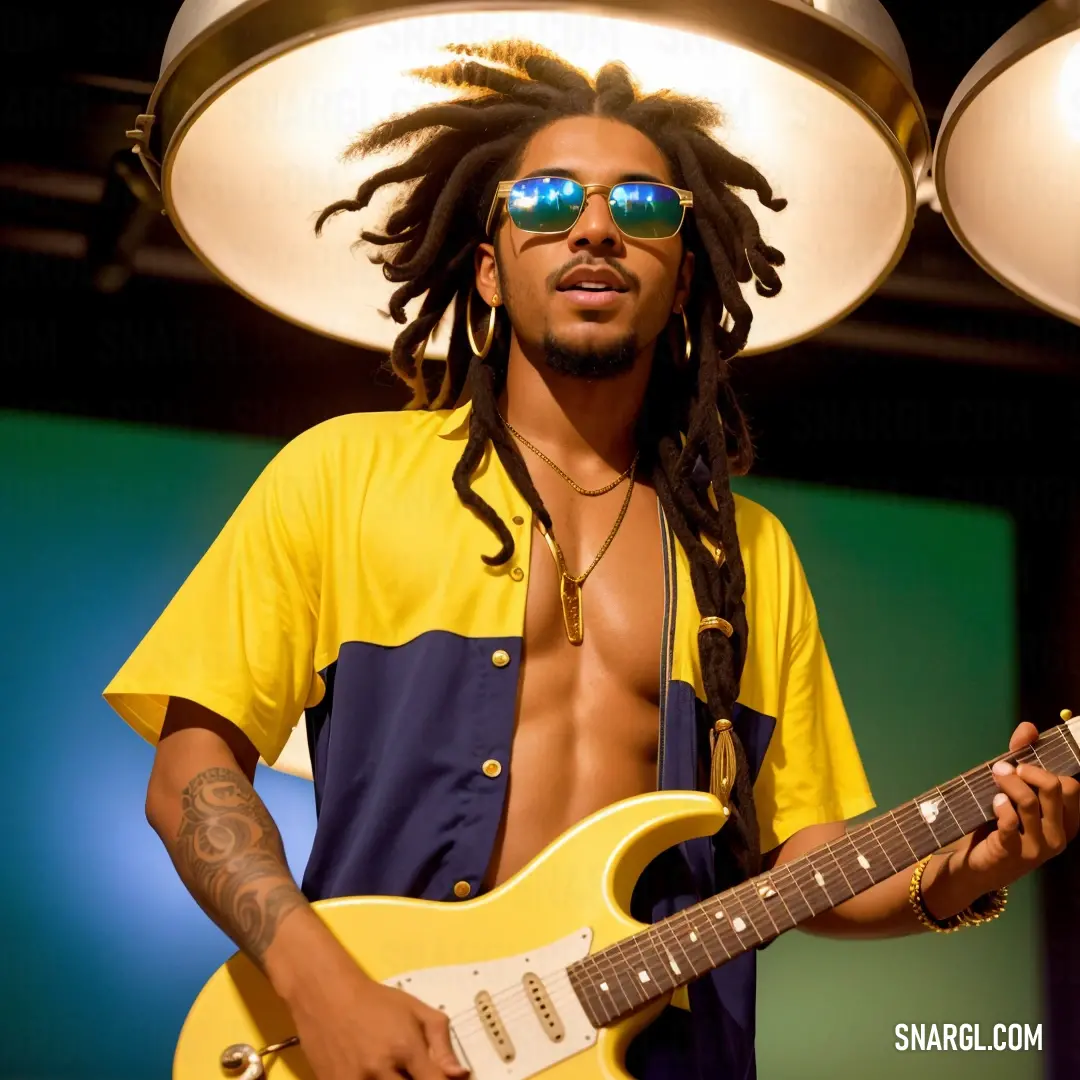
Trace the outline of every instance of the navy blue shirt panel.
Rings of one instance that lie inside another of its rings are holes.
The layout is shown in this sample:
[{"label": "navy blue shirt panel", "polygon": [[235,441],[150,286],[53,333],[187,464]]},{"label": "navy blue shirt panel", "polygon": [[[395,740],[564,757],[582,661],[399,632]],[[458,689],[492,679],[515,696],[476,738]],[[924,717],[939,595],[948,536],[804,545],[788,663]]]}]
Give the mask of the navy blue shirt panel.
[{"label": "navy blue shirt panel", "polygon": [[[521,655],[521,638],[469,638],[433,630],[398,648],[351,642],[342,646],[322,703],[312,711],[317,729],[313,767],[318,803],[318,826],[302,886],[308,900],[355,895],[394,895],[435,900],[454,900],[453,884],[467,880],[476,896],[490,859],[505,802]],[[497,777],[486,776],[481,765],[490,758],[504,766]],[[511,659],[504,668],[493,665],[492,653],[503,648]]]}]

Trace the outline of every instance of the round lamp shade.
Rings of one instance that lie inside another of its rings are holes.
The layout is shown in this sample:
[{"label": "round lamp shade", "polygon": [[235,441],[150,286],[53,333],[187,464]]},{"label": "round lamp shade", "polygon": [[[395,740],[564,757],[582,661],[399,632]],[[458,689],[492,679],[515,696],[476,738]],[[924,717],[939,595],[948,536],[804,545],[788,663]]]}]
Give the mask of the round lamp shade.
[{"label": "round lamp shade", "polygon": [[[382,314],[392,288],[357,239],[362,228],[379,231],[398,191],[383,191],[364,212],[333,216],[316,239],[312,222],[326,204],[352,195],[364,178],[393,160],[385,155],[345,160],[344,152],[358,134],[391,115],[456,95],[410,76],[409,70],[450,61],[445,45],[515,38],[536,41],[593,76],[609,60],[623,61],[646,93],[665,88],[714,100],[726,118],[716,137],[759,169],[788,206],[779,214],[760,206],[752,192],[743,193],[768,242],[786,254],[781,294],[766,300],[744,285],[755,315],[746,353],[775,349],[810,336],[853,310],[888,275],[907,243],[916,208],[915,187],[929,156],[929,134],[899,35],[877,0],[691,0],[489,3],[340,0],[187,0],[177,16],[165,50],[160,79],[134,137],[145,164],[161,188],[168,213],[188,245],[220,277],[255,302],[318,333],[385,351],[401,328]],[[428,345],[427,356],[445,357],[450,312]],[[419,297],[406,310],[411,318],[419,308]]]},{"label": "round lamp shade", "polygon": [[954,94],[942,121],[934,156],[933,175],[943,214],[960,243],[991,274],[1022,297],[1080,325],[1080,2],[1051,0],[1029,14],[985,53]]}]

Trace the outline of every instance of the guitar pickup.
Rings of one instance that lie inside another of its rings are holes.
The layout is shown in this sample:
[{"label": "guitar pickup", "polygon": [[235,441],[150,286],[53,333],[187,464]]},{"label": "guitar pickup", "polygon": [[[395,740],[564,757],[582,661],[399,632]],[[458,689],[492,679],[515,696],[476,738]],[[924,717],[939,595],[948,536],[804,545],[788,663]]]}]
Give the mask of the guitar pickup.
[{"label": "guitar pickup", "polygon": [[561,1042],[565,1036],[565,1027],[554,1006],[543,982],[535,973],[527,972],[522,979],[528,998],[545,1033],[552,1042]]},{"label": "guitar pickup", "polygon": [[475,997],[475,1007],[484,1028],[496,1052],[504,1063],[512,1062],[516,1056],[516,1051],[490,993],[482,990]]}]

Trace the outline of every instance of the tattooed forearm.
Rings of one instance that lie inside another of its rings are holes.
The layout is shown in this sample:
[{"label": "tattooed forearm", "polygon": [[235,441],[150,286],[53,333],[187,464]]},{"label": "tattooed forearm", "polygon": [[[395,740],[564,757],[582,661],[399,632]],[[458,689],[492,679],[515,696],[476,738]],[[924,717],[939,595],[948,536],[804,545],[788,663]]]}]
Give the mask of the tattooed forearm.
[{"label": "tattooed forearm", "polygon": [[265,807],[242,772],[216,766],[197,774],[182,791],[182,820],[173,857],[186,884],[214,920],[257,962],[261,962],[283,917],[306,901],[289,873],[280,834]]}]

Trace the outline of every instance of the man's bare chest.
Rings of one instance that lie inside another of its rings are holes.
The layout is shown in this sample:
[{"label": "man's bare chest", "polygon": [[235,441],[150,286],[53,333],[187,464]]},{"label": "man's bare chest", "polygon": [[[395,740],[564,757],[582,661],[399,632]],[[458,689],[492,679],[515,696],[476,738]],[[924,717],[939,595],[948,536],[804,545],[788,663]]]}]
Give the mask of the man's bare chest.
[{"label": "man's bare chest", "polygon": [[[605,495],[591,498],[560,490],[561,479],[537,477],[537,486],[552,519],[552,534],[561,553],[566,573],[578,577],[589,571],[577,591],[582,643],[570,643],[574,613],[567,613],[556,557],[538,529],[534,530],[530,554],[524,640],[526,672],[531,659],[558,666],[559,681],[591,685],[611,680],[621,693],[654,705],[659,702],[665,583],[660,523],[654,489],[637,482],[618,530],[611,536],[626,494],[625,485]],[[602,557],[592,565],[602,548]]]}]

